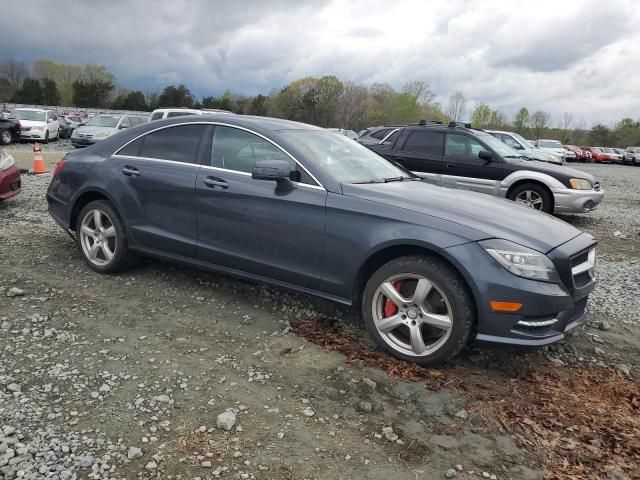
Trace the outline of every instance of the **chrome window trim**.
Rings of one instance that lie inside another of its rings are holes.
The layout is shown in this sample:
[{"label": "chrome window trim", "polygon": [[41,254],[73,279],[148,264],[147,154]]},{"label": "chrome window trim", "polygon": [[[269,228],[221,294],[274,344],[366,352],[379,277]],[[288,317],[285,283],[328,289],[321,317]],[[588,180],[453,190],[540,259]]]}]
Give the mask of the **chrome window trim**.
[{"label": "chrome window trim", "polygon": [[147,157],[127,155],[114,154],[110,156],[113,158],[128,159],[126,158],[135,159],[149,161],[155,161],[163,163],[167,163],[176,165],[180,165],[192,167],[198,167],[202,166],[196,163],[183,162],[166,159]]},{"label": "chrome window trim", "polygon": [[[300,167],[315,181],[317,185],[310,185],[327,191],[324,186],[314,175],[289,152],[279,144],[263,135],[248,128],[221,122],[209,121],[199,121],[195,122],[185,122],[162,126],[145,132],[132,139],[118,148],[111,156],[118,157],[124,157],[117,153],[124,148],[142,137],[155,132],[169,128],[188,125],[207,125],[222,126],[239,129],[255,135],[265,140],[282,151],[288,156]],[[148,157],[142,157],[126,155],[125,157],[132,158],[141,158],[149,160],[155,160]],[[196,165],[208,168],[220,169],[219,167],[214,167],[207,165]],[[221,169],[231,172],[251,174],[244,172],[232,170]],[[175,162],[175,161],[159,159],[160,160],[182,164],[186,162]],[[294,182],[299,185],[309,185],[304,183]]]}]

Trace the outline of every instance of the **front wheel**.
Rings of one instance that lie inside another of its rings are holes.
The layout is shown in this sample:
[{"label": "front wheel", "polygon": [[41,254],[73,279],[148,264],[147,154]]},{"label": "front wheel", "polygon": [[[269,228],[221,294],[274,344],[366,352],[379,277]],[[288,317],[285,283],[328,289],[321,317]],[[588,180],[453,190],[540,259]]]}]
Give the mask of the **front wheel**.
[{"label": "front wheel", "polygon": [[44,144],[48,144],[49,142],[49,131],[47,130],[45,134],[45,137],[43,142]]},{"label": "front wheel", "polygon": [[516,187],[509,193],[508,198],[511,200],[524,205],[528,207],[548,213],[552,213],[553,203],[553,199],[551,193],[546,189],[540,185],[533,183],[526,183]]},{"label": "front wheel", "polygon": [[437,258],[425,256],[408,256],[393,260],[379,268],[368,281],[363,294],[362,313],[366,327],[370,335],[381,348],[396,358],[425,366],[441,364],[457,354],[469,340],[475,320],[475,310],[472,298],[460,276],[449,266]]},{"label": "front wheel", "polygon": [[0,132],[0,144],[4,145],[8,145],[12,143],[13,139],[13,136],[11,131],[6,129],[1,131]]},{"label": "front wheel", "polygon": [[114,273],[127,267],[130,262],[130,257],[125,230],[118,214],[108,201],[99,200],[88,203],[81,211],[76,226],[77,239],[80,251],[86,263],[94,270],[101,273]]}]

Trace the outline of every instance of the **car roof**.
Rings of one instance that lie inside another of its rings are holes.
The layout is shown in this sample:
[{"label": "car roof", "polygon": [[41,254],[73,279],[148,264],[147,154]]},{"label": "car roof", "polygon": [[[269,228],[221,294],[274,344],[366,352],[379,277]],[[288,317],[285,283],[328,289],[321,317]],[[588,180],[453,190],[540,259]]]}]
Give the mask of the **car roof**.
[{"label": "car roof", "polygon": [[53,111],[49,109],[32,108],[22,107],[18,107],[20,108],[15,108],[14,111],[31,111],[42,112]]}]

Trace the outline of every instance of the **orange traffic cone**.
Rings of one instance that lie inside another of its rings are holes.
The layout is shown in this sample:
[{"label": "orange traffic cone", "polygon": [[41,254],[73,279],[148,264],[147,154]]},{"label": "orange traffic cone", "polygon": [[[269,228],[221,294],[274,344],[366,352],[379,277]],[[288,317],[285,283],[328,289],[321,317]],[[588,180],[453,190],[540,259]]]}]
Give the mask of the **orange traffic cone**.
[{"label": "orange traffic cone", "polygon": [[31,173],[36,174],[48,173],[49,172],[46,167],[41,151],[40,144],[34,142],[33,147],[34,155],[34,159],[33,168]]}]

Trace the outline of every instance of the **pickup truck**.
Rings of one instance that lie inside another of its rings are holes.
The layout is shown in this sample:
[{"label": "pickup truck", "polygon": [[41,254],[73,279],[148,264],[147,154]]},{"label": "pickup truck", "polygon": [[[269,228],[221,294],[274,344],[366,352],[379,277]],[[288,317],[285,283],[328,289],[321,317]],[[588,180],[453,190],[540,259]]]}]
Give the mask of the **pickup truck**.
[{"label": "pickup truck", "polygon": [[15,140],[20,138],[20,134],[21,126],[19,121],[11,119],[5,119],[0,116],[0,145],[9,145]]},{"label": "pickup truck", "polygon": [[600,184],[592,175],[568,167],[527,159],[518,152],[485,131],[472,128],[469,124],[451,123],[446,125],[436,122],[421,122],[403,127],[393,140],[366,146],[380,155],[402,166],[428,181],[442,186],[472,190],[508,199],[547,213],[570,213],[590,211],[597,207],[605,195]]}]

